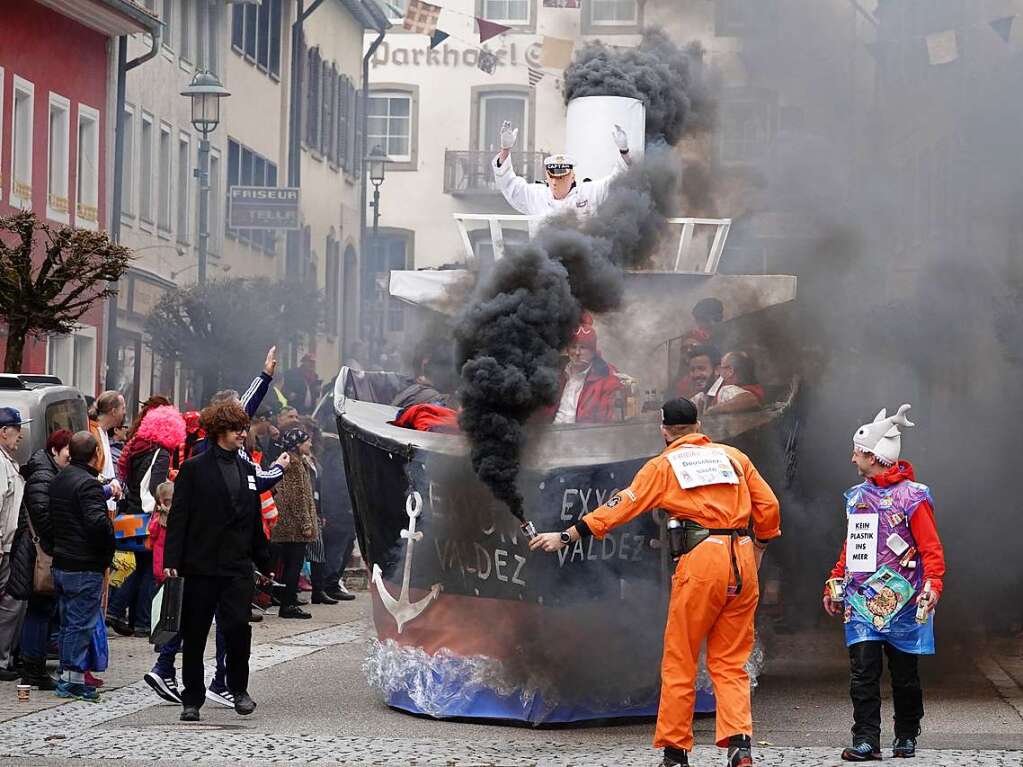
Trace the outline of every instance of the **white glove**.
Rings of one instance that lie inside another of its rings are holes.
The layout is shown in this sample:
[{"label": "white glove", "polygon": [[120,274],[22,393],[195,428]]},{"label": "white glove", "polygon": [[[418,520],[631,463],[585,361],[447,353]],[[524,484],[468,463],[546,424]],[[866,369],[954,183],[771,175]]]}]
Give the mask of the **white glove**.
[{"label": "white glove", "polygon": [[518,129],[512,127],[511,121],[504,121],[501,126],[500,135],[501,148],[504,150],[510,150],[517,143]]},{"label": "white glove", "polygon": [[629,152],[628,138],[627,134],[621,126],[615,123],[612,133],[612,137],[620,152]]}]

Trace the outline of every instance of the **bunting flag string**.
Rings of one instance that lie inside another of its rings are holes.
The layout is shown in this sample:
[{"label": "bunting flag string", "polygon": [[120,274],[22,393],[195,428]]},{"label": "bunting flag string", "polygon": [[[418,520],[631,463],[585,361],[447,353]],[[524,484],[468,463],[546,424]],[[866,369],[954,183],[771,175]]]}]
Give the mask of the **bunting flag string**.
[{"label": "bunting flag string", "polygon": [[1012,45],[1013,28],[1017,15],[1010,15],[925,35],[919,35],[896,40],[880,39],[866,44],[866,48],[875,58],[879,58],[882,54],[895,48],[901,48],[909,44],[923,45],[930,65],[937,66],[951,63],[961,58],[964,45],[974,49],[987,42],[979,39],[974,46],[968,35],[982,30],[991,29],[1006,45]]},{"label": "bunting flag string", "polygon": [[1009,16],[993,20],[990,23],[991,28],[999,35],[1005,43],[1009,43],[1015,16]]},{"label": "bunting flag string", "polygon": [[416,33],[432,36],[437,28],[441,7],[419,0],[409,0],[403,23],[404,29]]},{"label": "bunting flag string", "polygon": [[484,19],[480,17],[474,17],[478,26],[480,41],[482,43],[505,32],[510,31],[511,27]]}]

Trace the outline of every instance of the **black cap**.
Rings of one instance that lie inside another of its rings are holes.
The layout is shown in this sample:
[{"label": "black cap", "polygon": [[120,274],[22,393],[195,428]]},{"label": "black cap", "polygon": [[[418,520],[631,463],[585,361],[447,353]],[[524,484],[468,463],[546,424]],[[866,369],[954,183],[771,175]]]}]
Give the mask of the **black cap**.
[{"label": "black cap", "polygon": [[662,407],[662,425],[667,426],[692,425],[698,423],[698,411],[693,402],[686,398],[681,397],[665,402]]}]

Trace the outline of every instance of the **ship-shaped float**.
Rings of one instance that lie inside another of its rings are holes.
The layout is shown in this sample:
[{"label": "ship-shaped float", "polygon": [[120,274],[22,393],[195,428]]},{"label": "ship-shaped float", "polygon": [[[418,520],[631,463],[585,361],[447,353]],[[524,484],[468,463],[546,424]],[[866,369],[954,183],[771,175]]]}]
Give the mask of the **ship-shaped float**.
[{"label": "ship-shaped float", "polygon": [[[402,375],[341,369],[328,407],[332,407],[354,509],[360,549],[369,571],[376,639],[366,662],[366,673],[391,707],[428,716],[515,720],[536,725],[655,715],[657,706],[661,636],[672,568],[661,514],[646,514],[600,541],[587,540],[554,555],[530,553],[516,520],[472,474],[466,440],[460,435],[411,431],[391,424],[398,411],[387,403],[410,382]],[[539,426],[530,433],[519,480],[528,517],[540,531],[564,529],[627,485],[643,463],[663,449],[657,412],[641,413],[631,406],[624,421],[601,425]],[[795,276],[720,274],[731,222],[726,219],[673,219],[676,238],[661,270],[626,274],[627,304],[641,307],[652,326],[680,329],[680,309],[708,297],[720,297],[727,307],[726,322],[795,300]],[[746,450],[771,483],[784,481],[787,443],[793,441],[796,381],[779,381],[766,387],[769,401],[756,412],[704,418],[704,429],[712,438]],[[477,266],[469,234],[472,226],[488,228],[495,258],[501,258],[507,233],[531,225],[523,216],[456,215],[466,249],[466,270],[391,272],[390,294],[426,310],[453,311],[450,284],[469,279]],[[641,139],[643,123],[630,99],[585,98],[569,104],[569,150],[584,158],[597,151],[572,144],[573,125],[623,124]],[[667,336],[653,354],[669,380],[678,367],[675,346]],[[709,680],[701,673],[697,710],[714,710]]]}]

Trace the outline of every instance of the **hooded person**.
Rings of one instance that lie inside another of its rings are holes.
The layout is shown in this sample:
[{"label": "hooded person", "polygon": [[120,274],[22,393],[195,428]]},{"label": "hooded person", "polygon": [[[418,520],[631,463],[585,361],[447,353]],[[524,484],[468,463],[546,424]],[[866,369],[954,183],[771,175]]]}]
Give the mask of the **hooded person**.
[{"label": "hooded person", "polygon": [[615,412],[616,401],[624,387],[615,367],[606,362],[598,350],[598,336],[591,314],[584,312],[579,325],[566,349],[568,361],[560,376],[558,405],[548,409],[548,414],[554,424],[587,424],[612,422],[618,418]]},{"label": "hooded person", "polygon": [[911,406],[904,403],[892,417],[883,408],[872,421],[860,427],[853,436],[852,462],[864,481],[846,491],[847,539],[825,586],[823,605],[828,614],[843,616],[851,669],[850,693],[853,705],[852,746],[841,753],[844,761],[880,760],[882,656],[887,656],[893,691],[895,737],[892,756],[904,758],[914,756],[923,712],[923,697],[918,668],[919,655],[934,654],[933,611],[942,594],[945,569],[943,548],[937,532],[930,489],[916,480],[912,464],[900,459],[902,430],[913,426],[906,416]]}]

